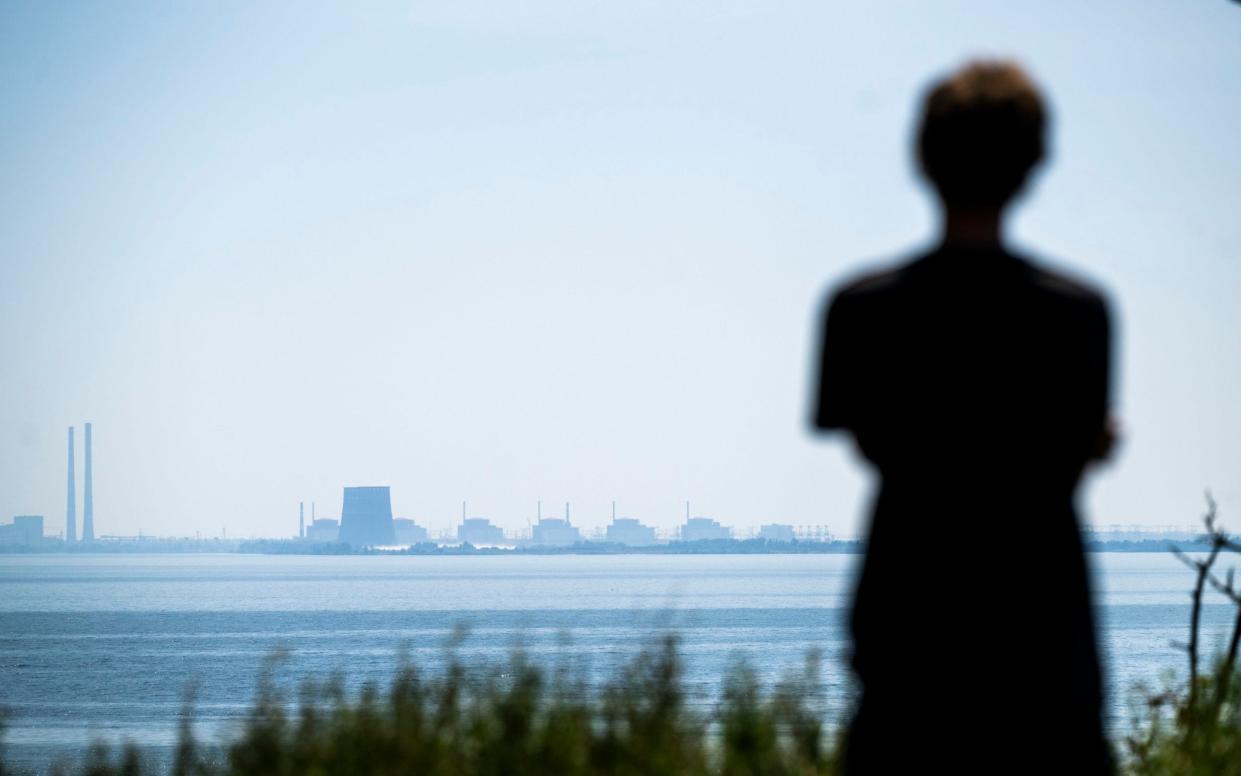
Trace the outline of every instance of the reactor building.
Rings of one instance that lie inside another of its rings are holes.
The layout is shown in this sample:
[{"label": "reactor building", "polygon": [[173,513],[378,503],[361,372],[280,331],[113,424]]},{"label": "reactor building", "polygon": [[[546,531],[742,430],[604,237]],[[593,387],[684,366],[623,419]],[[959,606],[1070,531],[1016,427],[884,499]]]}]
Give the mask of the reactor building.
[{"label": "reactor building", "polygon": [[486,518],[476,517],[472,518],[464,518],[457,531],[457,537],[459,541],[476,546],[491,546],[504,544],[506,540],[502,528],[494,525]]},{"label": "reactor building", "polygon": [[549,518],[543,518],[541,514],[541,503],[539,507],[539,518],[532,530],[532,544],[538,546],[555,546],[564,547],[571,546],[582,541],[579,529],[571,525],[570,518],[569,505],[566,501],[565,508],[565,515],[563,519]]},{"label": "reactor building", "polygon": [[429,531],[424,527],[417,525],[413,519],[405,518],[396,518],[393,523],[397,545],[413,545],[429,541]]},{"label": "reactor building", "polygon": [[706,517],[687,518],[685,523],[680,527],[680,540],[686,542],[709,540],[726,540],[731,538],[731,530],[714,520]]},{"label": "reactor building", "polygon": [[315,518],[305,529],[305,539],[311,542],[320,543],[337,543],[339,535],[339,520],[327,518]]},{"label": "reactor building", "polygon": [[364,487],[345,487],[338,541],[355,546],[393,545],[397,543],[391,505],[390,488],[386,486],[368,486]]},{"label": "reactor building", "polygon": [[618,518],[614,517],[612,523],[606,527],[606,542],[631,546],[650,546],[658,543],[655,527],[643,525],[638,519],[622,517]]}]

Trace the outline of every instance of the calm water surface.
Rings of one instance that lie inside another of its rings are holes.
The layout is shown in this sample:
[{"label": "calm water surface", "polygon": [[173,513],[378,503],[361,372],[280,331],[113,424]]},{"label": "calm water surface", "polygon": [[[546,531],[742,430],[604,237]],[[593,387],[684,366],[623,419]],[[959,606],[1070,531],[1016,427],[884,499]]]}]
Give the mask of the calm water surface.
[{"label": "calm water surface", "polygon": [[[416,557],[192,555],[0,555],[0,706],[9,710],[8,760],[36,769],[79,751],[93,739],[137,741],[158,756],[175,740],[176,722],[188,685],[196,688],[197,730],[209,740],[233,730],[252,697],[260,665],[280,646],[288,651],[277,676],[290,687],[307,678],[341,674],[350,686],[389,679],[401,652],[432,668],[441,664],[459,626],[467,629],[454,648],[463,659],[501,661],[518,642],[541,660],[576,659],[596,678],[665,631],[674,630],[681,636],[692,698],[709,706],[727,664],[741,654],[770,681],[800,666],[808,649],[822,650],[829,712],[847,705],[849,687],[841,659],[847,645],[843,623],[854,556],[830,555]],[[1094,554],[1115,728],[1124,729],[1129,687],[1183,669],[1184,657],[1170,645],[1186,638],[1192,574],[1167,554]],[[1207,644],[1220,643],[1232,611],[1222,599],[1212,597],[1205,610]]]}]

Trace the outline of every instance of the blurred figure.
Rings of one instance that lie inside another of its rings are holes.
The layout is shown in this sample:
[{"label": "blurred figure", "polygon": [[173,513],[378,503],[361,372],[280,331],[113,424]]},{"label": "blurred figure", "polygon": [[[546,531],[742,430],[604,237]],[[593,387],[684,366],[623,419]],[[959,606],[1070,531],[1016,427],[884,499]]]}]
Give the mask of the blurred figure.
[{"label": "blurred figure", "polygon": [[1102,689],[1089,582],[1075,507],[1075,491],[1088,462],[1107,456],[1113,441],[1108,419],[1110,358],[1109,311],[1102,295],[1081,282],[1052,272],[1006,246],[1002,230],[1005,211],[1045,154],[1046,108],[1037,88],[1017,64],[980,60],[934,85],[925,100],[917,141],[920,166],[942,203],[942,239],[934,250],[886,271],[867,275],[837,288],[826,310],[814,424],[821,429],[847,431],[881,478],[851,613],[852,664],[862,692],[845,744],[847,774],[958,773],[1111,773],[1113,766],[1102,722]]}]

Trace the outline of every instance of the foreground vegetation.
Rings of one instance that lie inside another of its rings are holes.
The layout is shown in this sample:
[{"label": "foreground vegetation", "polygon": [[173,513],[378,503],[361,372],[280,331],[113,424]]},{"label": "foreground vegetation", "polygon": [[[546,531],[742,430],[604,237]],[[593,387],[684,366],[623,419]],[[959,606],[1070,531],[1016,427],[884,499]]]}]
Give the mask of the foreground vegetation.
[{"label": "foreground vegetation", "polygon": [[[1202,559],[1194,559],[1174,549],[1178,557],[1195,572],[1188,643],[1184,645],[1189,664],[1188,679],[1183,686],[1171,685],[1159,693],[1148,692],[1136,716],[1133,732],[1125,739],[1130,773],[1141,776],[1241,776],[1241,675],[1237,662],[1241,639],[1241,588],[1237,587],[1232,566],[1227,569],[1222,579],[1216,572],[1224,553],[1241,555],[1241,545],[1217,526],[1215,504],[1208,494],[1208,508],[1204,520],[1209,549]],[[1237,609],[1228,645],[1207,672],[1201,670],[1200,618],[1204,595],[1210,587],[1229,599]]]},{"label": "foreground vegetation", "polygon": [[[486,667],[450,662],[447,669],[432,676],[405,662],[388,688],[369,686],[352,696],[339,681],[304,686],[296,705],[282,695],[273,677],[278,660],[271,660],[261,675],[256,700],[243,729],[229,744],[204,746],[192,735],[192,698],[182,715],[179,742],[170,764],[149,763],[135,746],[116,752],[97,745],[81,765],[63,765],[57,773],[103,776],[169,772],[176,776],[419,773],[458,776],[513,774],[768,774],[805,776],[836,773],[836,730],[824,721],[817,657],[810,656],[802,673],[766,689],[743,662],[727,675],[719,702],[711,713],[701,713],[688,703],[676,640],[670,637],[628,661],[604,686],[593,685],[570,666],[546,670],[518,650],[505,665]],[[1230,570],[1221,578],[1217,570],[1224,555],[1241,552],[1241,546],[1218,529],[1212,503],[1206,517],[1208,553],[1197,559],[1177,553],[1196,573],[1188,641],[1188,680],[1144,693],[1130,730],[1119,742],[1124,771],[1135,776],[1241,776],[1241,673],[1236,662],[1241,641],[1241,594]],[[1236,619],[1226,648],[1205,671],[1201,668],[1200,617],[1204,595],[1213,588],[1237,605]],[[0,749],[0,776],[10,773]]]},{"label": "foreground vegetation", "polygon": [[262,673],[255,703],[241,735],[225,747],[199,745],[191,730],[192,711],[188,702],[171,764],[150,764],[133,745],[115,753],[98,744],[81,766],[64,766],[59,772],[103,776],[169,772],[177,776],[319,774],[434,774],[455,775],[516,774],[823,774],[833,772],[827,733],[817,707],[818,663],[812,655],[803,672],[765,691],[750,668],[740,663],[729,673],[716,713],[701,714],[691,710],[682,680],[682,664],[675,638],[669,637],[629,661],[603,687],[592,687],[572,668],[546,670],[519,651],[504,665],[485,668],[454,662],[443,672],[430,677],[406,663],[386,690],[370,685],[351,697],[338,681],[303,686],[297,705],[288,704],[273,679],[274,660]]}]

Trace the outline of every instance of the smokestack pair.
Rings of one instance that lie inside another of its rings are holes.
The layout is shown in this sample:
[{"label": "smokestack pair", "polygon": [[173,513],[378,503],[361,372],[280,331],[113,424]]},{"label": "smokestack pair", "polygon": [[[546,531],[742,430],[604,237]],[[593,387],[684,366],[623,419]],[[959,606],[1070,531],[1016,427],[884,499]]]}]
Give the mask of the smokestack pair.
[{"label": "smokestack pair", "polygon": [[[93,503],[91,437],[91,422],[84,423],[85,441],[84,503],[83,507],[82,541],[94,541],[93,517]],[[74,426],[68,427],[68,471],[67,494],[66,539],[69,543],[77,541],[76,524],[75,462],[74,447]]]}]

